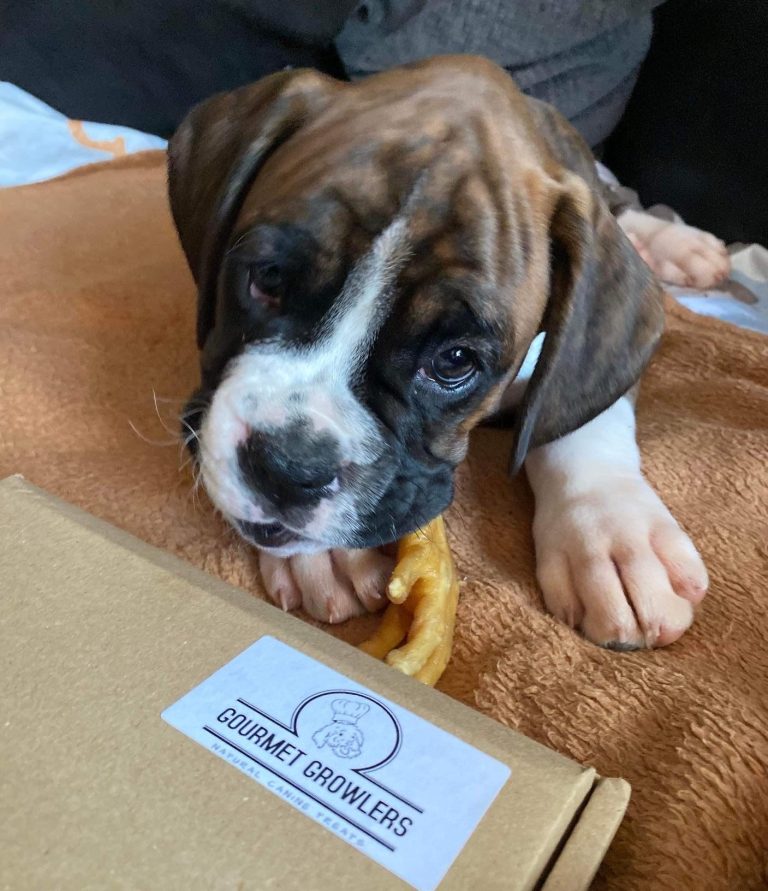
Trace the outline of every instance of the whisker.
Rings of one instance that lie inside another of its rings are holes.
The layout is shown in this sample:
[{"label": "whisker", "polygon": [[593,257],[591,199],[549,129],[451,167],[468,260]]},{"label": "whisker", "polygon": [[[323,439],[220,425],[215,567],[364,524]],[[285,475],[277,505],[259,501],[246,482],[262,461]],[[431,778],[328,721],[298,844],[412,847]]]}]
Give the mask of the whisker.
[{"label": "whisker", "polygon": [[195,456],[190,453],[187,457],[179,466],[179,473],[183,472],[186,468],[195,462]]},{"label": "whisker", "polygon": [[182,436],[182,445],[187,446],[191,443],[193,439],[199,441],[199,434],[183,417],[179,419],[181,424],[189,431],[188,436]]},{"label": "whisker", "polygon": [[176,431],[173,431],[167,424],[161,415],[158,404],[158,397],[153,387],[152,393],[153,395],[153,401],[155,412],[160,422],[162,427],[170,434],[176,437],[177,435]]},{"label": "whisker", "polygon": [[188,401],[184,399],[174,398],[155,396],[155,402],[168,403],[168,404],[173,403],[183,405]]},{"label": "whisker", "polygon": [[143,434],[130,419],[126,419],[128,424],[137,437],[149,445],[157,447],[170,447],[176,445],[178,442],[178,437],[174,437],[174,439],[170,441],[165,441],[153,440]]}]

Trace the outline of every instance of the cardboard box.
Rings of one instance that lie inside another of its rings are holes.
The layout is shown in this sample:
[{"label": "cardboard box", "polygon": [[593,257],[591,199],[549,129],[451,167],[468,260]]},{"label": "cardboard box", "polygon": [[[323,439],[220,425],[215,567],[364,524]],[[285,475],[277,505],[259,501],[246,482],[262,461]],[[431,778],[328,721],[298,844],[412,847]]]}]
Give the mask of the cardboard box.
[{"label": "cardboard box", "polygon": [[[16,477],[0,482],[0,572],[3,669],[0,732],[0,886],[11,889],[157,888],[322,889],[341,891],[437,886],[447,889],[587,889],[626,808],[630,787],[622,780],[606,779],[375,661],[346,644],[58,500]],[[380,762],[356,772],[351,768],[362,741],[372,752],[384,737],[370,729],[379,718],[408,731]],[[307,696],[283,724],[263,703],[266,696],[274,713],[290,685],[318,683],[332,674],[341,687]],[[228,744],[197,742],[176,727],[197,719],[183,710],[213,708],[205,722]],[[441,818],[443,827],[475,820],[454,860],[434,833]],[[350,775],[384,792],[364,793],[353,820],[344,797]],[[236,709],[228,711],[211,684],[240,683]],[[413,776],[418,766],[418,779],[407,792],[393,786],[391,776]],[[412,845],[404,868],[383,865],[407,844]],[[334,732],[341,727],[354,750],[332,749]],[[250,655],[263,660],[256,679],[240,666]],[[294,745],[257,729],[271,720]],[[304,675],[275,662],[283,653],[291,664],[316,667]],[[417,808],[417,800],[453,803],[448,825],[445,806]],[[312,743],[299,724],[315,708]],[[442,769],[452,769],[455,780],[430,789]],[[410,868],[432,858],[424,877],[414,880]],[[413,847],[422,829],[435,845]],[[318,765],[335,764],[321,783]],[[368,856],[353,849],[358,844],[378,849]],[[395,752],[405,773],[395,774]],[[240,757],[226,747],[233,738]],[[392,855],[378,844],[400,849]]]}]

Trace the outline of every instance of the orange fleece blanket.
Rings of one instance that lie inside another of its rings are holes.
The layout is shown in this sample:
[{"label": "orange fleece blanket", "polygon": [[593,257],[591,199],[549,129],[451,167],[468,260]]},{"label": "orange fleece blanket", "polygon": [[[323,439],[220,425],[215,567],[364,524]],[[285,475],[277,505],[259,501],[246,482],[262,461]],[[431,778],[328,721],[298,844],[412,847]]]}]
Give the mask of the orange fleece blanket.
[{"label": "orange fleece blanket", "polygon": [[[462,584],[454,657],[439,686],[444,692],[606,775],[623,775],[635,789],[628,812],[594,885],[598,889],[694,891],[765,888],[768,827],[768,339],[670,306],[668,333],[644,383],[639,409],[639,436],[648,476],[699,547],[711,573],[711,588],[693,629],[673,646],[656,652],[614,653],[590,645],[546,615],[534,581],[531,524],[532,500],[525,479],[505,479],[510,434],[486,429],[475,433],[469,459],[459,473],[456,502],[446,517]],[[195,496],[178,442],[178,414],[196,379],[193,288],[167,211],[163,155],[150,153],[87,168],[47,183],[0,191],[0,476],[16,473],[95,514],[240,586],[260,595],[255,555],[216,517],[204,496]],[[328,631],[353,642],[361,641],[373,627],[370,617]]]}]

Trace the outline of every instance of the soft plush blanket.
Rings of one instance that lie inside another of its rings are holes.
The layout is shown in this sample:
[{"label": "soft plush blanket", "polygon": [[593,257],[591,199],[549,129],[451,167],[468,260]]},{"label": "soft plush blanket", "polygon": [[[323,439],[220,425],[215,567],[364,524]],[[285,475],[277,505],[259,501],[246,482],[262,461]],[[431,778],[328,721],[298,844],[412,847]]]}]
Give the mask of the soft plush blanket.
[{"label": "soft plush blanket", "polygon": [[[691,631],[667,650],[621,654],[597,649],[546,615],[534,581],[530,527],[532,502],[525,479],[505,479],[509,437],[505,432],[479,430],[459,476],[456,502],[446,516],[463,585],[454,657],[439,687],[446,693],[607,775],[624,775],[635,787],[629,811],[594,886],[629,891],[765,888],[768,821],[768,338],[690,313],[670,301],[668,334],[645,380],[639,407],[639,436],[648,476],[702,551],[711,573],[711,590]],[[193,311],[194,291],[166,209],[164,160],[155,152],[79,170],[61,179],[0,192],[0,475],[15,473],[260,596],[255,556],[216,516],[202,493],[193,494],[190,470],[179,448],[177,415],[196,378]],[[354,643],[372,629],[371,618],[328,630]]]}]

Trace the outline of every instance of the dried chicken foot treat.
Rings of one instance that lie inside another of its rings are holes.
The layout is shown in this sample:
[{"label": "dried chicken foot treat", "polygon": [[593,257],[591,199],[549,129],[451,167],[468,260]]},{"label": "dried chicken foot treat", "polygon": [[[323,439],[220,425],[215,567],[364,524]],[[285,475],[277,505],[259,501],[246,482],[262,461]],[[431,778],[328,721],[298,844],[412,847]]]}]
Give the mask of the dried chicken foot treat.
[{"label": "dried chicken foot treat", "polygon": [[379,627],[372,637],[361,645],[361,649],[378,659],[384,659],[389,665],[429,685],[434,685],[442,674],[450,658],[459,592],[459,583],[446,535],[443,517],[438,517],[416,532],[406,536],[399,542],[397,560],[387,591],[390,601]]}]

